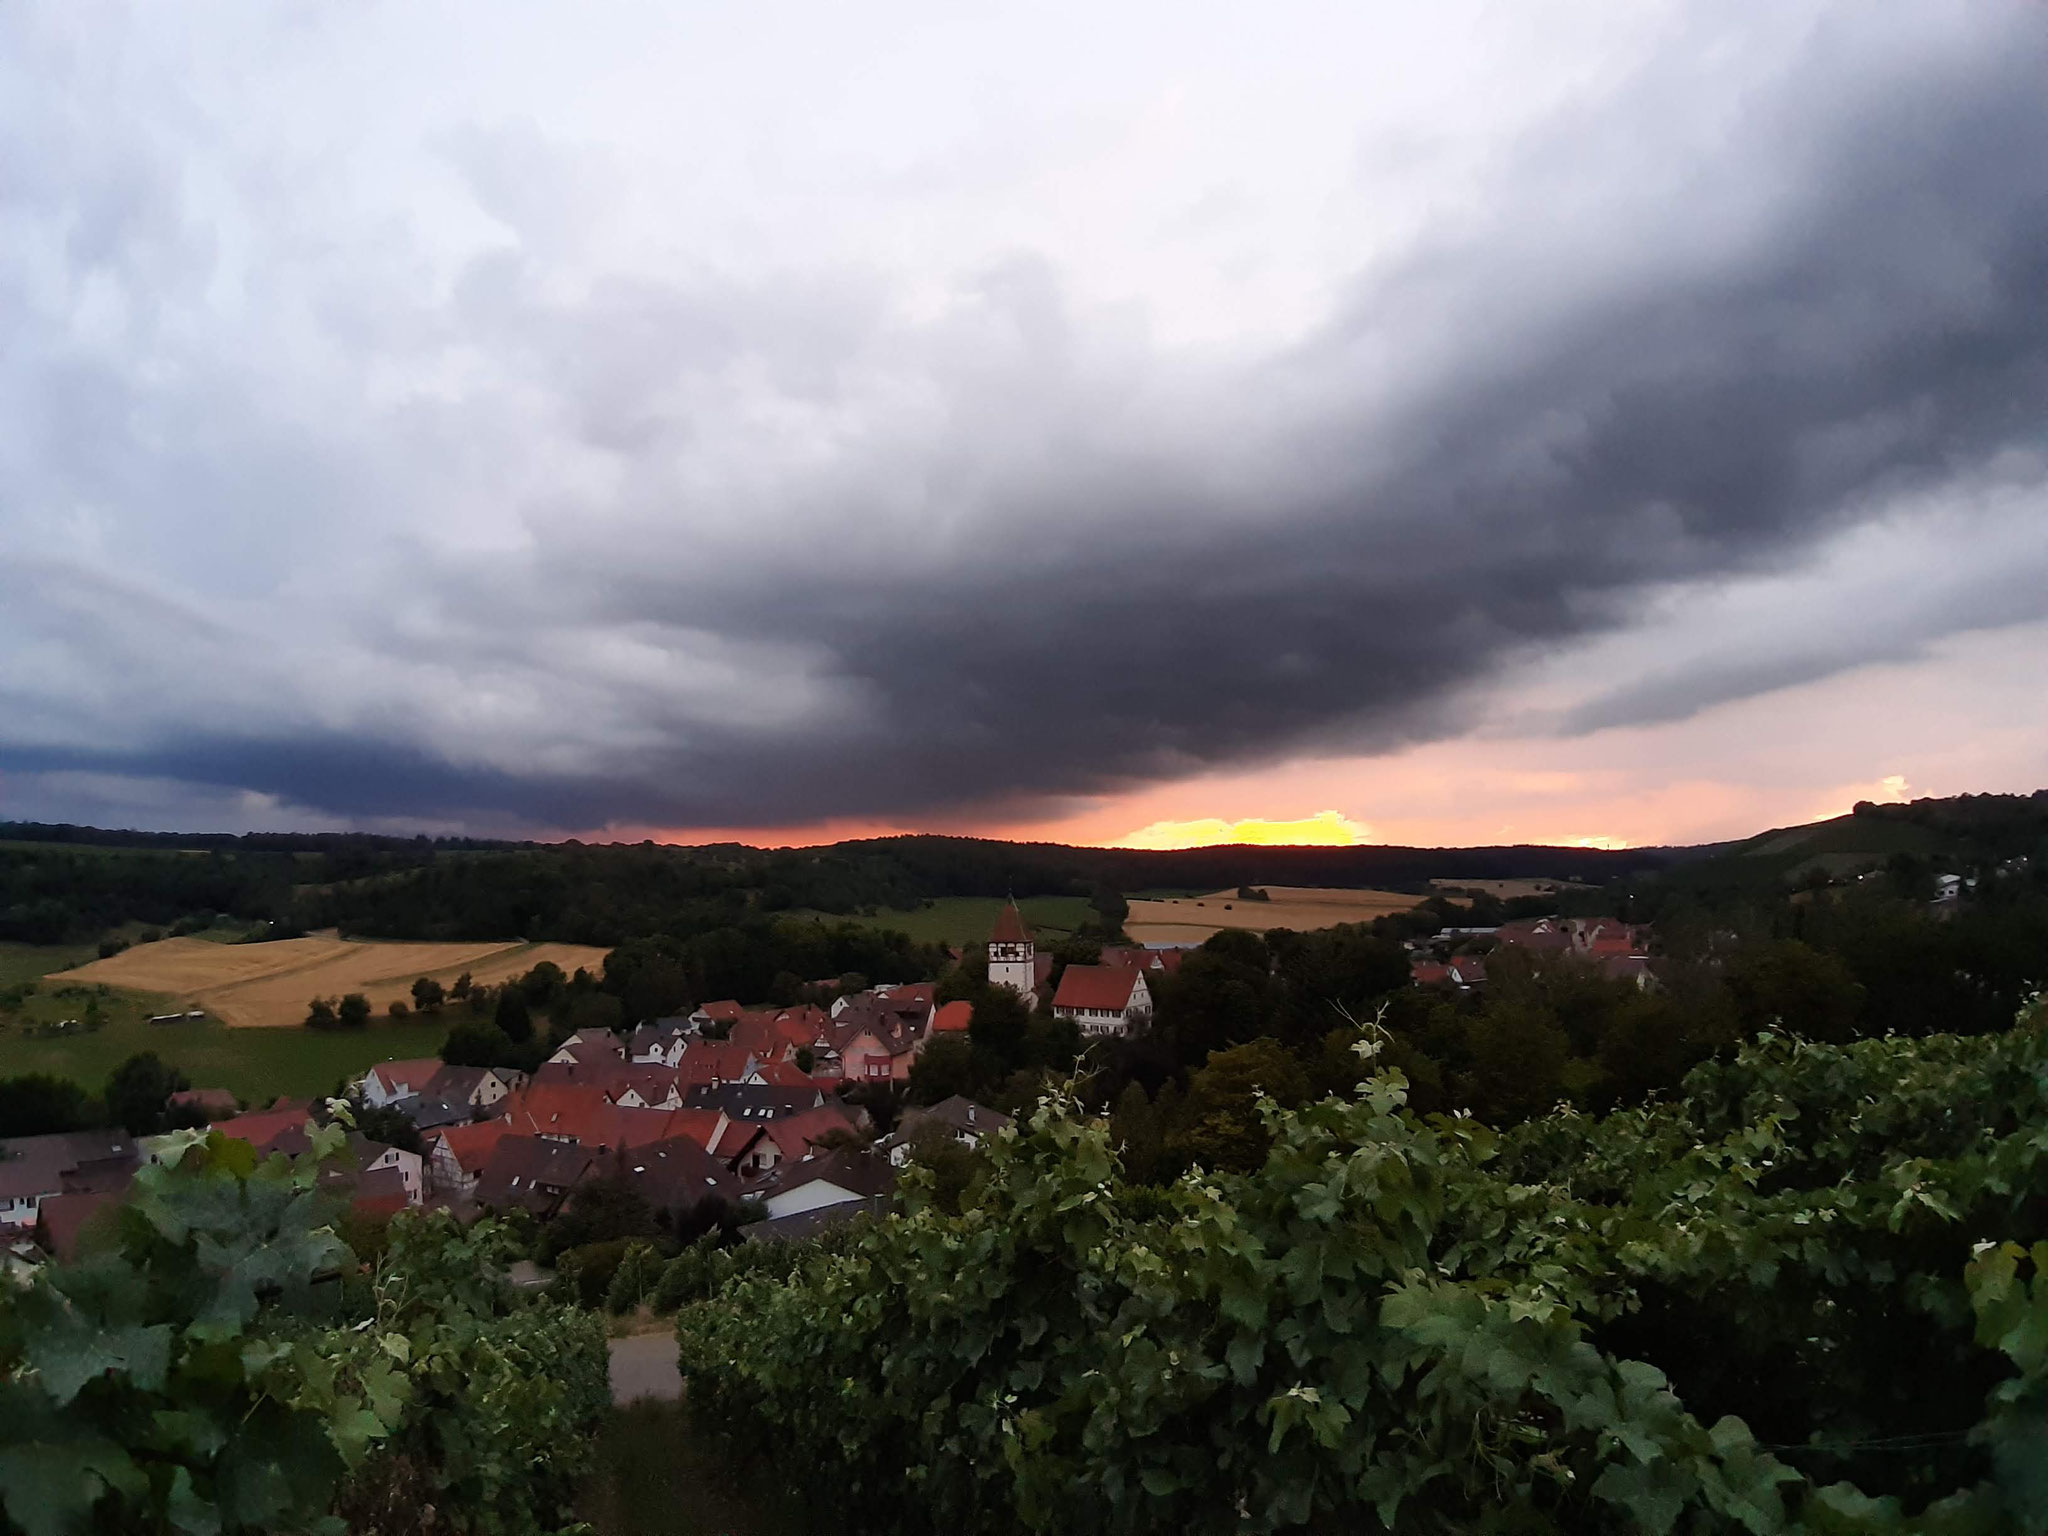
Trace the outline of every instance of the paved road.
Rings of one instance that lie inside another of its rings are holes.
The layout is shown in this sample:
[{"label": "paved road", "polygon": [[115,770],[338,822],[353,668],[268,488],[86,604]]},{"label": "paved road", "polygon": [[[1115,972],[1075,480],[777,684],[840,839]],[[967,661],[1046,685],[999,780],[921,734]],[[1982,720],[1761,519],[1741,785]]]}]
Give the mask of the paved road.
[{"label": "paved road", "polygon": [[643,1398],[674,1400],[681,1396],[681,1380],[677,1362],[677,1346],[673,1333],[664,1331],[610,1340],[610,1384],[615,1405]]}]

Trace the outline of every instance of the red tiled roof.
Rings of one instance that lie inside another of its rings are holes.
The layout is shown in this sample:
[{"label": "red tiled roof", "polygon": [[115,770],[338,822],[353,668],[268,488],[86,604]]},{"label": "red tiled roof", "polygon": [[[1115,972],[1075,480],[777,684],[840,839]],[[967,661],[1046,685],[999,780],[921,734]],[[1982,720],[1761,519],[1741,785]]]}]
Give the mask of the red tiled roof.
[{"label": "red tiled roof", "polygon": [[284,1133],[300,1130],[309,1116],[311,1105],[303,1103],[253,1112],[213,1123],[211,1129],[227,1137],[247,1141],[261,1154]]},{"label": "red tiled roof", "polygon": [[510,1122],[501,1119],[448,1127],[437,1133],[460,1167],[470,1175],[477,1175],[487,1162],[498,1141],[511,1131]]},{"label": "red tiled roof", "polygon": [[1063,974],[1054,1001],[1055,1008],[1120,1012],[1128,1007],[1140,973],[1128,967],[1070,965]]},{"label": "red tiled roof", "polygon": [[737,1000],[728,999],[704,1004],[699,1011],[715,1022],[737,1022],[743,1017],[744,1011]]},{"label": "red tiled roof", "polygon": [[990,943],[1027,943],[1031,941],[1031,934],[1014,902],[1008,902],[1000,912],[990,935]]},{"label": "red tiled roof", "polygon": [[672,1112],[670,1118],[669,1139],[686,1139],[702,1149],[709,1149],[724,1117],[719,1109],[685,1108]]},{"label": "red tiled roof", "polygon": [[973,1014],[972,1005],[964,1000],[955,1000],[941,1006],[933,1018],[931,1029],[936,1033],[952,1033],[966,1031],[971,1025]]},{"label": "red tiled roof", "polygon": [[1424,986],[1438,984],[1448,980],[1448,969],[1444,964],[1433,961],[1412,961],[1411,966],[1411,978],[1414,984]]},{"label": "red tiled roof", "polygon": [[763,1083],[771,1086],[792,1088],[810,1086],[813,1079],[791,1062],[774,1061],[757,1063],[754,1075]]}]

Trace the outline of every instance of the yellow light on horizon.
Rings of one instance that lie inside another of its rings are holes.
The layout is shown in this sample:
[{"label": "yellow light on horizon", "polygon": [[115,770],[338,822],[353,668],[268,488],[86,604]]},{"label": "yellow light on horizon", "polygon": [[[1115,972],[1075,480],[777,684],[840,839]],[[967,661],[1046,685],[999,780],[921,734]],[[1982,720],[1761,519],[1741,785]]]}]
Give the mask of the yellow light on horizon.
[{"label": "yellow light on horizon", "polygon": [[1232,822],[1217,818],[1155,822],[1108,846],[1141,849],[1171,849],[1236,844],[1311,846],[1347,846],[1371,841],[1371,828],[1330,809],[1297,820],[1244,819]]}]

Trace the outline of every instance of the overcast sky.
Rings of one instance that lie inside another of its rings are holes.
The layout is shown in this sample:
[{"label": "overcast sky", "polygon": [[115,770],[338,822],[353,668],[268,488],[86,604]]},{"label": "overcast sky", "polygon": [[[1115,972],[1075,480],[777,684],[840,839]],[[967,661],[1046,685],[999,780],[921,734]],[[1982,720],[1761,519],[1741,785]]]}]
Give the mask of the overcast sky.
[{"label": "overcast sky", "polygon": [[320,827],[787,840],[902,827],[1163,843],[1320,816],[1305,833],[1428,842],[1707,839],[1845,809],[1851,799],[2048,785],[2048,11],[2024,0],[1486,5],[100,5],[0,7],[0,816],[178,828]]}]

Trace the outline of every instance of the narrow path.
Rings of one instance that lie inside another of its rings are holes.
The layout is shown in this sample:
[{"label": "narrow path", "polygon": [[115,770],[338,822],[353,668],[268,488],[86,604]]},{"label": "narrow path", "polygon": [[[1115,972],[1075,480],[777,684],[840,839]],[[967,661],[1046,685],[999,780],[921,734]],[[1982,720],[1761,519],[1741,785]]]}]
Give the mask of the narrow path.
[{"label": "narrow path", "polygon": [[614,1404],[621,1405],[644,1399],[672,1401],[680,1398],[682,1386],[678,1365],[676,1340],[671,1332],[663,1331],[610,1340],[610,1382]]}]

